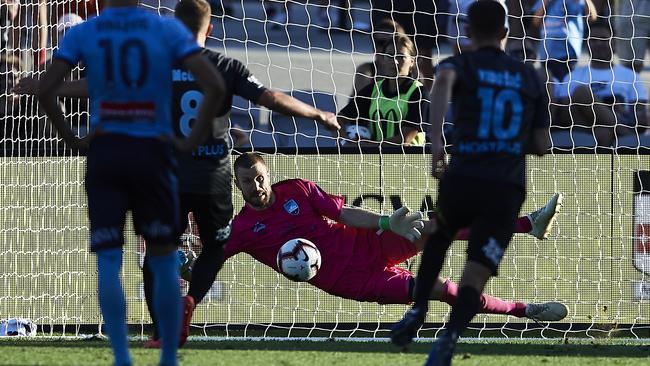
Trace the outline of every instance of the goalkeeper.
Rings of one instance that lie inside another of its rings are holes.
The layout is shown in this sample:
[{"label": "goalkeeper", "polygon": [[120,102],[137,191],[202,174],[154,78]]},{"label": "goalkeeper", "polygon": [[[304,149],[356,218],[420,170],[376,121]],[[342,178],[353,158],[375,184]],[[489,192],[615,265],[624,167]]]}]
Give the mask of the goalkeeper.
[{"label": "goalkeeper", "polygon": [[[237,158],[234,164],[235,182],[246,203],[232,223],[232,234],[225,247],[225,259],[239,253],[246,253],[278,272],[276,254],[286,241],[296,238],[306,238],[318,246],[322,259],[322,267],[309,283],[333,295],[349,299],[384,304],[407,304],[412,302],[415,284],[414,274],[398,265],[421,251],[429,234],[435,230],[436,221],[422,221],[419,213],[410,213],[403,207],[387,218],[359,208],[344,207],[344,198],[328,194],[313,182],[299,179],[284,180],[271,186],[268,169],[262,157],[254,153],[245,153]],[[566,307],[559,303],[528,304],[507,301],[485,294],[481,296],[480,312],[525,317],[539,321],[556,321],[566,317]],[[517,232],[530,234],[541,239],[546,237],[561,206],[562,196],[556,193],[544,207],[516,221]],[[429,298],[454,305],[458,291],[457,285],[450,280],[438,279]],[[458,233],[457,239],[468,240],[468,231]]]}]

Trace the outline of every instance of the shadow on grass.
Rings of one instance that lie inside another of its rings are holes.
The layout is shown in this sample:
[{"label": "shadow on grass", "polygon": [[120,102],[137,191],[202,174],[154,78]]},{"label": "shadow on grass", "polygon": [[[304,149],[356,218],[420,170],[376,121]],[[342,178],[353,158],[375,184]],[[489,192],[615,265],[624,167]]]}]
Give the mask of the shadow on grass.
[{"label": "shadow on grass", "polygon": [[[650,358],[650,344],[608,344],[599,340],[599,342],[580,344],[538,344],[525,342],[499,343],[460,343],[457,349],[458,354],[466,353],[479,355],[569,357],[646,358]],[[391,344],[382,342],[365,342],[325,341],[319,342],[297,341],[192,341],[186,344],[183,349],[201,351],[216,351],[221,350],[244,351],[298,351],[331,352],[382,353],[397,353],[402,351]],[[1,341],[0,346],[10,346],[23,348],[27,350],[41,348],[108,348],[107,341],[94,338],[86,340],[22,340]],[[406,352],[418,354],[427,354],[431,347],[431,342],[423,343],[419,342],[413,344]],[[133,349],[142,348],[144,342],[131,342],[129,346]]]}]

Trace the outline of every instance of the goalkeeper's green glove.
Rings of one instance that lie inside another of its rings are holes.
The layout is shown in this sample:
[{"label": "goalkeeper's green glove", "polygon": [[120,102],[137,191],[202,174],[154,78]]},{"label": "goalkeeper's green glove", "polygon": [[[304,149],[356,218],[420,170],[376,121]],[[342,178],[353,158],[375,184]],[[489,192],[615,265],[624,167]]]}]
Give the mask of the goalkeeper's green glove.
[{"label": "goalkeeper's green glove", "polygon": [[401,207],[393,213],[390,217],[386,216],[382,216],[379,220],[379,227],[384,230],[390,230],[412,242],[416,241],[422,236],[421,231],[424,227],[423,214],[420,212],[412,212],[406,207]]}]

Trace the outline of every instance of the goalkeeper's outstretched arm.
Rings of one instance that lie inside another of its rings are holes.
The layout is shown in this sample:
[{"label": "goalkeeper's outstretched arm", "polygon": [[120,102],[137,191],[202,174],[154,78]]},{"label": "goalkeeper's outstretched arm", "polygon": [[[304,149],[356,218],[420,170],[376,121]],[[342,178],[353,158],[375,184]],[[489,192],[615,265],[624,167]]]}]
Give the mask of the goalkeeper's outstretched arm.
[{"label": "goalkeeper's outstretched arm", "polygon": [[402,207],[389,216],[384,216],[359,208],[344,207],[342,210],[338,221],[348,226],[353,227],[375,229],[389,230],[413,242],[421,237],[421,232],[424,227],[423,217],[420,212],[409,212],[408,208]]}]

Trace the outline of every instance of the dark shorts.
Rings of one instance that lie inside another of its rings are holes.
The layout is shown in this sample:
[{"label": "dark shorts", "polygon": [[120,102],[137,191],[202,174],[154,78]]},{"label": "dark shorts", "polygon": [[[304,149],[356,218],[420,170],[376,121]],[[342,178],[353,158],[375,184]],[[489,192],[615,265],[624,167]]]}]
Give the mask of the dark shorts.
[{"label": "dark shorts", "polygon": [[442,180],[438,192],[438,198],[436,212],[438,223],[441,229],[448,230],[452,238],[459,229],[466,227],[471,229],[467,250],[467,260],[478,262],[491,269],[495,276],[502,257],[510,242],[521,207],[525,198],[525,191],[523,187],[514,184],[496,182],[472,178],[446,175]]},{"label": "dark shorts", "polygon": [[232,197],[230,193],[218,194],[209,194],[181,193],[180,197],[181,227],[186,228],[189,221],[188,216],[190,211],[198,227],[198,231],[202,246],[223,245],[227,240],[230,234],[230,227],[229,225],[233,215]]},{"label": "dark shorts", "polygon": [[402,0],[398,1],[390,0],[378,0],[373,2],[372,15],[373,28],[377,26],[381,20],[385,18],[392,19],[400,24],[405,30],[406,34],[414,40],[419,56],[431,57],[431,54],[422,54],[422,50],[432,50],[436,47],[437,25],[439,19],[434,15],[440,13],[436,11],[436,5],[433,0]]},{"label": "dark shorts", "polygon": [[122,246],[124,241],[123,233],[127,211],[131,210],[136,234],[142,235],[150,245],[165,245],[176,243],[179,235],[179,205],[175,169],[176,165],[173,148],[169,143],[153,138],[138,138],[116,134],[108,134],[95,137],[91,143],[87,154],[85,186],[88,198],[88,213],[90,221],[91,239],[91,251]]}]

